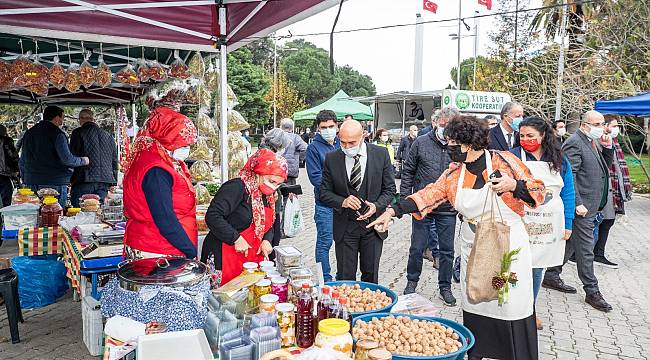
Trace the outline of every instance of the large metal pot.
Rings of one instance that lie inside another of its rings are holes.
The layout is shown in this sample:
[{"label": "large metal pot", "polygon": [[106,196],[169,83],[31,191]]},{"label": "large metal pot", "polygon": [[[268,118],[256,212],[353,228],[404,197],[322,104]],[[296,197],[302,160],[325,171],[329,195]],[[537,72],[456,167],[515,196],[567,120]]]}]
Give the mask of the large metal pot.
[{"label": "large metal pot", "polygon": [[207,266],[199,261],[187,259],[182,257],[159,257],[155,258],[142,259],[127,261],[120,265],[117,271],[120,287],[126,290],[133,291],[139,291],[142,286],[147,285],[164,286],[178,288],[185,288],[190,287],[200,282],[207,273]]}]

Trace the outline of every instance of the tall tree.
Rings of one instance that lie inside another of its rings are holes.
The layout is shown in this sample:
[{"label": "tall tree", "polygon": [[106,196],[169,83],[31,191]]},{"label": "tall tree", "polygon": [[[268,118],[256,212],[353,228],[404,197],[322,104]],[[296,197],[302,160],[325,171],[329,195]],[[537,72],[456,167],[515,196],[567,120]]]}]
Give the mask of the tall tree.
[{"label": "tall tree", "polygon": [[[295,88],[292,83],[289,82],[283,69],[279,66],[278,70],[276,88],[277,86],[276,106],[277,116],[278,120],[283,118],[292,117],[295,112],[305,109],[306,105],[304,101]],[[265,98],[269,103],[270,101],[269,112],[270,116],[273,116],[273,87],[271,87]]]},{"label": "tall tree", "polygon": [[523,56],[537,41],[537,34],[528,35],[529,30],[533,15],[531,12],[518,11],[516,14],[513,10],[518,6],[518,10],[527,9],[530,4],[530,0],[500,0],[498,4],[496,12],[501,14],[496,17],[497,20],[495,29],[489,34],[489,38],[494,45],[490,48],[491,55],[498,56],[510,61],[514,59],[516,52],[516,58],[518,59]]},{"label": "tall tree", "polygon": [[265,124],[269,122],[268,109],[269,104],[265,97],[271,86],[271,80],[265,69],[257,65],[253,64],[253,54],[249,49],[244,47],[233,52],[228,55],[228,81],[237,96],[239,103],[237,109],[246,119],[250,124]]},{"label": "tall tree", "polygon": [[287,78],[296,88],[300,94],[304,97],[307,104],[312,106],[320,103],[332,96],[340,88],[340,80],[329,72],[329,57],[326,51],[322,49],[308,46],[297,50],[286,55],[282,61],[282,65],[286,73]]},{"label": "tall tree", "polygon": [[348,65],[336,68],[336,75],[340,80],[341,84],[340,86],[349,96],[371,96],[376,94],[376,89],[374,84],[369,76],[360,73]]},{"label": "tall tree", "polygon": [[272,39],[265,37],[247,44],[246,47],[251,51],[252,57],[252,63],[263,68],[268,70],[269,72],[272,71],[273,64],[274,44]]}]

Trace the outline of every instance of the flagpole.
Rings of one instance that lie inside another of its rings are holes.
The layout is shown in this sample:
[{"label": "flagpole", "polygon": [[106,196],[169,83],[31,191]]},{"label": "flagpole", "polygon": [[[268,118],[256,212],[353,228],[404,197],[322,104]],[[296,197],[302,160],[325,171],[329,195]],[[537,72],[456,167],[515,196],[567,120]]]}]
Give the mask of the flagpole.
[{"label": "flagpole", "polygon": [[461,59],[460,61],[461,56],[460,52],[461,50],[460,48],[461,44],[461,26],[462,4],[462,0],[459,0],[458,24],[457,41],[457,65],[456,86],[459,91],[461,88],[460,80],[461,64]]}]

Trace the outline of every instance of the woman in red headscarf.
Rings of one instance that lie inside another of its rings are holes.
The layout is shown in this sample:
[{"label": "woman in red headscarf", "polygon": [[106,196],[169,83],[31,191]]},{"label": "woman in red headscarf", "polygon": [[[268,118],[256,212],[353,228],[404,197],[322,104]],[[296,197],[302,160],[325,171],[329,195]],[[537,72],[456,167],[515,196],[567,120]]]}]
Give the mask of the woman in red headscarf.
[{"label": "woman in red headscarf", "polygon": [[244,262],[258,262],[264,260],[272,251],[273,225],[275,217],[276,188],[286,180],[288,168],[285,159],[267,149],[260,149],[250,157],[243,169],[239,173],[240,177],[231,180],[223,184],[213,199],[207,211],[205,219],[210,231],[203,244],[201,255],[203,263],[214,257],[215,270],[221,270],[221,279],[218,283],[225,284],[242,272]]},{"label": "woman in red headscarf", "polygon": [[188,170],[184,162],[173,157],[173,151],[189,146],[197,141],[197,132],[192,122],[185,116],[167,107],[158,107],[150,113],[142,131],[138,135],[132,147],[125,168],[124,185],[124,211],[127,218],[125,237],[126,252],[129,257],[151,257],[165,255],[172,255],[193,258],[197,257],[197,234],[195,194]]}]

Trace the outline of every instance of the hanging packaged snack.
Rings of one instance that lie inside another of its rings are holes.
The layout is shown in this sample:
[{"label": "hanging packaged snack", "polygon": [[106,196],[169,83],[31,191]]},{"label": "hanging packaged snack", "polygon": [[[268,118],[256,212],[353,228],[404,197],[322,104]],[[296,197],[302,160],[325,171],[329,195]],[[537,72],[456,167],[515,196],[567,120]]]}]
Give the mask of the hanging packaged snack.
[{"label": "hanging packaged snack", "polygon": [[205,63],[202,57],[200,52],[196,52],[190,61],[188,66],[189,68],[189,72],[193,77],[201,79],[204,76],[206,69]]},{"label": "hanging packaged snack", "polygon": [[213,61],[209,58],[207,67],[204,78],[205,83],[207,88],[211,90],[217,90],[219,87],[219,73]]},{"label": "hanging packaged snack", "polygon": [[30,74],[32,67],[32,62],[28,59],[31,55],[31,51],[29,51],[25,54],[17,57],[13,62],[11,68],[12,77],[13,81],[15,87],[23,87],[31,85],[29,74]]},{"label": "hanging packaged snack", "polygon": [[210,164],[206,161],[200,161],[195,162],[190,168],[190,173],[193,180],[197,182],[208,181],[213,181],[212,168],[211,170]]},{"label": "hanging packaged snack", "polygon": [[209,136],[214,135],[215,131],[212,120],[205,112],[204,110],[200,110],[196,122],[197,129],[198,129],[200,134],[205,136]]},{"label": "hanging packaged snack", "polygon": [[37,84],[26,87],[26,89],[35,94],[41,96],[47,96],[49,91],[49,87],[47,82],[42,84]]},{"label": "hanging packaged snack", "polygon": [[79,68],[79,72],[81,84],[86,88],[90,88],[94,84],[96,76],[95,70],[90,63],[86,59],[82,63]]},{"label": "hanging packaged snack", "polygon": [[110,85],[112,80],[112,73],[109,66],[104,62],[102,54],[100,55],[98,61],[97,69],[95,75],[95,81],[99,87],[105,88]]},{"label": "hanging packaged snack", "polygon": [[229,178],[231,179],[238,176],[240,171],[244,166],[247,160],[247,154],[245,150],[240,150],[231,153],[229,157],[229,163],[228,161],[229,169]]},{"label": "hanging packaged snack", "polygon": [[137,63],[137,75],[140,82],[145,82],[149,80],[151,76],[150,69],[145,60],[146,59],[139,59]]},{"label": "hanging packaged snack", "polygon": [[188,157],[189,160],[201,161],[211,161],[212,157],[210,153],[210,150],[205,139],[199,139],[192,147],[192,149]]},{"label": "hanging packaged snack", "polygon": [[60,63],[59,57],[55,55],[53,62],[54,62],[53,66],[49,70],[49,81],[52,85],[58,89],[62,89],[65,85],[66,71]]},{"label": "hanging packaged snack", "polygon": [[246,142],[239,131],[234,131],[236,132],[229,132],[228,135],[228,146],[229,150],[233,152],[246,149]]},{"label": "hanging packaged snack", "polygon": [[236,95],[229,84],[227,86],[227,94],[228,108],[232,109],[233,108],[237,105],[239,104],[238,100]]},{"label": "hanging packaged snack", "polygon": [[1,59],[0,60],[0,91],[6,91],[14,89],[11,67],[12,68],[11,64]]},{"label": "hanging packaged snack", "polygon": [[218,167],[220,166],[221,162],[221,155],[220,151],[219,144],[217,144],[217,147],[213,148],[215,149],[213,152],[212,162],[213,166]]},{"label": "hanging packaged snack", "polygon": [[238,111],[234,110],[228,110],[228,131],[242,131],[246,129],[250,128],[250,125]]},{"label": "hanging packaged snack", "polygon": [[182,79],[186,79],[190,77],[189,69],[185,62],[181,59],[179,55],[178,50],[174,50],[174,56],[175,60],[170,67],[170,76],[175,78]]},{"label": "hanging packaged snack", "polygon": [[198,105],[200,101],[199,94],[201,85],[197,79],[188,79],[189,87],[185,95],[185,97],[184,101],[186,104],[197,105]]},{"label": "hanging packaged snack", "polygon": [[209,205],[211,201],[212,198],[208,190],[204,185],[199,184],[195,186],[196,200],[196,205]]},{"label": "hanging packaged snack", "polygon": [[66,71],[65,82],[65,89],[70,92],[73,93],[78,91],[81,85],[81,82],[79,70],[79,64],[71,63]]},{"label": "hanging packaged snack", "polygon": [[163,81],[167,79],[168,77],[166,69],[157,61],[155,60],[150,63],[149,70],[150,78],[155,81]]},{"label": "hanging packaged snack", "polygon": [[118,72],[117,71],[116,78],[119,82],[132,86],[139,86],[139,79],[136,73],[131,64],[128,64]]}]

